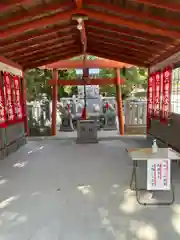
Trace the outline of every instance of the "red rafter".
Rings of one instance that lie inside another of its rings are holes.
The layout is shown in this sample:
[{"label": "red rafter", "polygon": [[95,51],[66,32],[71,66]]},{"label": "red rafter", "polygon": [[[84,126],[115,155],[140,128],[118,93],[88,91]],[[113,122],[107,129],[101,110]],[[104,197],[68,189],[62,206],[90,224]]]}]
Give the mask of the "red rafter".
[{"label": "red rafter", "polygon": [[94,39],[96,38],[90,38],[89,36],[88,40],[89,39],[88,47],[95,45],[95,46],[97,45],[104,47],[104,46],[109,47],[110,51],[112,49],[114,49],[116,53],[117,49],[120,50],[126,50],[127,52],[130,51],[135,52],[140,54],[137,55],[141,55],[142,54],[144,56],[151,56],[152,52],[151,55],[146,49],[146,51],[139,48],[131,47],[129,45],[129,47],[125,44],[120,44],[122,43],[118,44],[118,43],[116,44],[111,42],[105,41],[103,41],[98,38]]},{"label": "red rafter", "polygon": [[52,57],[48,57],[35,61],[31,64],[29,62],[25,62],[23,65],[25,69],[30,68],[34,68],[39,67],[43,65],[50,64],[48,63],[54,62],[60,60],[68,59],[78,55],[79,53],[76,48],[76,50],[74,50],[70,52],[68,52],[64,54],[54,54],[54,56]]},{"label": "red rafter", "polygon": [[159,0],[161,1],[157,0],[136,0],[136,2],[151,6],[158,8],[166,9],[174,12],[178,12],[179,14],[180,10],[180,5],[179,3],[175,3],[171,1],[170,3],[165,2],[164,0]]},{"label": "red rafter", "polygon": [[83,4],[83,0],[75,0],[75,1],[77,8],[80,8],[78,9],[82,8]]},{"label": "red rafter", "polygon": [[[121,7],[115,6],[111,4],[99,2],[94,0],[86,0],[86,2],[88,5],[88,6],[96,8],[97,7],[102,9],[106,9],[107,11],[111,11],[115,13],[116,14],[122,15],[122,13],[125,17],[129,16],[134,17],[137,19],[142,19],[150,21],[154,21],[168,24],[169,26],[173,25],[178,26],[180,26],[180,22],[178,22],[175,20],[169,18],[165,18],[160,16],[156,16],[152,14],[148,13],[144,13],[142,12],[129,9],[126,9]],[[148,25],[153,25],[150,23],[148,23]]]},{"label": "red rafter", "polygon": [[40,31],[36,32],[31,31],[30,33],[28,32],[27,34],[13,38],[6,40],[8,39],[0,39],[0,44],[8,46],[11,45],[16,44],[20,44],[24,42],[36,39],[45,36],[45,37],[51,34],[66,32],[70,32],[73,27],[74,26],[66,25],[59,29],[55,27],[51,28],[40,29],[38,30]]},{"label": "red rafter", "polygon": [[[108,34],[104,35],[97,32],[92,29],[91,31],[88,31],[88,38],[90,37],[95,37],[101,40],[114,43],[115,44],[121,46],[121,44],[130,47],[140,49],[143,51],[149,52],[151,49],[154,52],[159,50],[159,46],[155,45],[155,46],[150,43],[147,42],[146,45],[138,42],[127,39],[123,37],[119,37],[115,34]],[[92,40],[93,42],[93,39],[91,38]],[[115,40],[118,39],[118,41]]]},{"label": "red rafter", "polygon": [[136,58],[133,59],[129,57],[126,55],[122,57],[122,55],[118,55],[118,53],[114,54],[114,53],[103,50],[105,51],[101,52],[99,50],[95,49],[88,49],[88,51],[87,51],[89,54],[104,58],[113,60],[118,61],[119,61],[131,64],[138,66],[147,67],[150,65]]},{"label": "red rafter", "polygon": [[[41,15],[45,13],[46,12],[50,13],[59,9],[63,9],[69,6],[70,7],[73,5],[68,2],[64,2],[66,3],[56,3],[40,6],[37,7],[31,10],[26,11],[24,14],[18,14],[15,16],[10,17],[7,19],[2,19],[1,21],[1,25],[3,26],[7,25],[10,26],[12,24],[16,24],[21,21],[23,21],[27,19],[32,19],[33,18]],[[32,4],[32,0],[30,1]],[[28,21],[30,20],[26,20]]]},{"label": "red rafter", "polygon": [[[104,52],[102,53],[106,52],[108,57],[108,53],[113,54],[111,53],[115,53],[115,55],[128,57],[134,59],[140,59],[144,61],[147,61],[147,59],[148,61],[147,56],[140,54],[142,55],[137,55],[137,53],[133,54],[135,53],[131,51],[129,52],[126,50],[127,51],[119,50],[116,48],[115,49],[111,50],[110,48],[107,48],[107,46],[103,46],[100,44],[95,44],[93,45],[87,48],[89,49],[87,50],[91,49],[89,50],[94,50],[98,49],[99,52]],[[116,52],[115,50],[116,49]]]},{"label": "red rafter", "polygon": [[22,55],[20,54],[26,53],[30,51],[35,51],[39,49],[40,48],[45,50],[47,46],[48,47],[51,46],[55,43],[63,44],[65,41],[69,40],[73,40],[73,36],[68,35],[66,36],[65,36],[61,38],[51,39],[53,40],[41,42],[37,44],[29,46],[30,47],[18,48],[16,50],[12,50],[14,51],[7,53],[6,51],[6,56],[10,57],[16,54]]},{"label": "red rafter", "polygon": [[[122,42],[122,44],[125,44],[131,48],[131,47],[140,48],[144,50],[150,51],[150,50],[154,51],[158,51],[159,50],[159,46],[154,46],[150,44],[146,44],[146,45],[135,42],[129,41],[124,41],[120,38],[117,38],[117,36],[112,34],[113,35],[109,34],[103,35],[93,31],[89,31],[88,36],[89,38],[90,36],[96,38],[100,39],[104,41],[108,41],[115,44],[119,44],[120,47]],[[119,39],[118,41],[115,39]],[[90,38],[92,39],[94,38]]]},{"label": "red rafter", "polygon": [[26,31],[28,30],[45,27],[46,26],[56,24],[59,22],[67,20],[71,20],[70,19],[72,15],[77,13],[77,10],[69,10],[71,11],[67,11],[60,13],[58,13],[54,15],[44,17],[41,19],[37,19],[32,21],[25,24],[20,24],[17,26],[9,27],[7,31],[1,31],[0,34],[0,38],[7,38],[12,36],[10,35],[16,35],[21,34]]},{"label": "red rafter", "polygon": [[3,53],[7,55],[10,55],[14,53],[20,53],[20,54],[28,52],[38,48],[42,48],[49,46],[53,46],[51,45],[57,42],[61,43],[65,41],[66,40],[70,40],[78,34],[74,33],[70,35],[65,35],[61,37],[59,36],[55,36],[48,40],[46,39],[44,39],[41,41],[36,42],[32,43],[26,45],[21,47],[22,46],[12,48],[8,50],[9,49],[1,51],[0,50],[1,55]]},{"label": "red rafter", "polygon": [[18,62],[22,64],[26,61],[27,62],[34,62],[37,58],[39,59],[43,59],[48,57],[48,56],[53,54],[54,55],[58,54],[58,52],[62,54],[64,53],[64,54],[68,52],[70,51],[68,50],[73,50],[77,49],[77,47],[74,43],[74,45],[69,46],[63,49],[63,52],[60,48],[55,46],[55,47],[48,51],[43,53],[36,54],[32,56],[28,57],[24,60],[24,59],[19,60]]},{"label": "red rafter", "polygon": [[163,37],[147,34],[148,33],[138,32],[132,29],[131,30],[127,29],[129,30],[122,29],[118,26],[107,24],[96,22],[87,22],[87,26],[95,28],[99,30],[103,30],[107,32],[112,32],[118,34],[122,36],[123,35],[134,38],[140,40],[148,41],[161,44],[164,45],[164,43],[167,43],[171,41],[171,40],[172,39]]},{"label": "red rafter", "polygon": [[126,27],[142,31],[149,33],[153,35],[156,34],[162,36],[171,37],[169,38],[175,39],[180,38],[180,32],[179,32],[172,30],[163,30],[157,27],[151,26],[148,25],[142,22],[142,23],[127,19],[123,19],[121,16],[117,16],[110,14],[92,10],[81,9],[80,11],[79,9],[79,14],[83,14],[88,16],[90,18],[105,22],[107,22],[111,24],[126,26]]},{"label": "red rafter", "polygon": [[[16,55],[13,57],[11,57],[13,60],[18,61],[18,60],[33,56],[36,56],[36,54],[43,53],[44,53],[44,48],[37,48],[37,50],[33,51],[29,51],[17,56]],[[71,41],[67,41],[59,43],[49,45],[49,47],[45,47],[46,51],[48,51],[54,48],[58,48],[56,47],[60,48],[61,47],[64,51],[64,47],[65,49],[68,44],[68,47],[66,48],[68,48],[73,45],[74,45],[76,41],[74,40],[69,40]]]},{"label": "red rafter", "polygon": [[[62,34],[56,31],[53,32],[39,37],[33,37],[28,40],[26,40],[22,42],[17,42],[13,44],[10,44],[6,45],[6,49],[5,51],[4,46],[0,47],[0,53],[1,51],[8,52],[13,51],[24,47],[28,48],[28,47],[33,45],[42,43],[46,41],[46,42],[51,41],[54,39],[60,39],[64,37],[69,36],[70,34],[66,34],[62,35]],[[75,35],[75,31],[72,31],[71,33],[71,37],[73,35]],[[77,33],[76,34],[77,36]]]},{"label": "red rafter", "polygon": [[0,11],[7,11],[8,9],[13,7],[18,4],[27,3],[32,3],[32,0],[14,0],[9,3],[0,3]]}]

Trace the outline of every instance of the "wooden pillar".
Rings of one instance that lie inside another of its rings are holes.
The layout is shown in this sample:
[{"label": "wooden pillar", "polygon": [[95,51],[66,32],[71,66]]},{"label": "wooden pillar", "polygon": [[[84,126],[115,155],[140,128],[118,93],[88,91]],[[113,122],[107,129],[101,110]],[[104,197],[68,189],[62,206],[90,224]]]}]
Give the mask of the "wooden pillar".
[{"label": "wooden pillar", "polygon": [[53,74],[53,80],[55,83],[52,88],[52,124],[51,128],[52,132],[52,136],[55,136],[56,134],[56,116],[57,106],[58,90],[58,84],[57,86],[58,80],[58,71],[57,69],[53,69],[52,76]]},{"label": "wooden pillar", "polygon": [[117,68],[116,71],[116,92],[117,108],[117,112],[119,124],[119,131],[120,135],[124,135],[124,123],[123,112],[122,97],[121,93],[120,78],[120,69]]},{"label": "wooden pillar", "polygon": [[27,136],[29,136],[29,132],[28,119],[27,104],[27,93],[26,80],[24,76],[24,72],[23,71],[22,80],[22,91],[23,105],[24,121],[24,125],[25,131]]}]

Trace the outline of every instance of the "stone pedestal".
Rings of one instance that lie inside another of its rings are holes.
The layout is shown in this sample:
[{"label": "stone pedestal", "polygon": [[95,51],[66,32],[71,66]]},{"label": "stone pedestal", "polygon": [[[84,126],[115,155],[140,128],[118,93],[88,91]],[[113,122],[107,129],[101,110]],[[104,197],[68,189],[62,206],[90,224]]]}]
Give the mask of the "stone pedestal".
[{"label": "stone pedestal", "polygon": [[59,131],[68,132],[70,132],[74,131],[73,123],[72,120],[72,116],[71,114],[67,114],[67,115],[62,116],[62,122],[61,122]]},{"label": "stone pedestal", "polygon": [[96,143],[98,142],[97,129],[96,122],[93,120],[79,120],[77,124],[77,143]]},{"label": "stone pedestal", "polygon": [[107,112],[105,115],[105,124],[103,128],[103,129],[108,131],[109,130],[117,130],[116,116],[115,112]]}]

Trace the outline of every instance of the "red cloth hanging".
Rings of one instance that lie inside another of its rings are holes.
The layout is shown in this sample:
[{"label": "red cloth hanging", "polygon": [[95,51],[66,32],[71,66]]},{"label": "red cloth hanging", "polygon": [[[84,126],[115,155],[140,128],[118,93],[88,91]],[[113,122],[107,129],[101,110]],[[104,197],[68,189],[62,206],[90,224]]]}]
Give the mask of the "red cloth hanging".
[{"label": "red cloth hanging", "polygon": [[82,110],[82,113],[81,118],[84,120],[88,119],[87,118],[86,111],[86,107],[84,106]]},{"label": "red cloth hanging", "polygon": [[9,124],[14,123],[16,118],[15,113],[13,98],[12,83],[12,81],[10,73],[4,72],[4,80],[5,96],[5,100],[7,116],[7,123]]},{"label": "red cloth hanging", "polygon": [[20,80],[19,76],[15,76],[13,77],[14,89],[14,107],[16,115],[16,122],[23,121],[24,114],[23,113],[23,103],[21,93],[20,84]]},{"label": "red cloth hanging", "polygon": [[160,106],[161,90],[161,80],[162,80],[161,76],[161,72],[159,71],[155,73],[154,76],[154,89],[153,104],[154,111],[153,112],[153,118],[155,119],[159,119],[160,117]]},{"label": "red cloth hanging", "polygon": [[5,128],[6,126],[6,114],[5,103],[4,94],[3,87],[1,84],[0,89],[0,128]]},{"label": "red cloth hanging", "polygon": [[70,104],[68,102],[67,107],[68,115],[70,112]]},{"label": "red cloth hanging", "polygon": [[105,107],[106,107],[106,111],[108,111],[109,107],[109,103],[107,101]]},{"label": "red cloth hanging", "polygon": [[149,131],[150,127],[151,119],[153,116],[153,109],[154,105],[153,107],[154,99],[154,74],[151,74],[148,81],[147,97],[147,134]]},{"label": "red cloth hanging", "polygon": [[172,76],[172,67],[166,67],[163,71],[162,75],[163,79],[162,84],[162,106],[161,117],[160,119],[162,123],[168,124],[168,119],[170,110],[171,98],[171,94]]}]

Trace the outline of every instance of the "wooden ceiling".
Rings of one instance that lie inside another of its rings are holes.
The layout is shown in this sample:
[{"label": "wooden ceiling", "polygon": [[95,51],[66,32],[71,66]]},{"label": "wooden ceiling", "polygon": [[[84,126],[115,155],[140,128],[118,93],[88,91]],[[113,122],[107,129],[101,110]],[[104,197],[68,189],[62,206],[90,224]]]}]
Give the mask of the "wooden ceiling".
[{"label": "wooden ceiling", "polygon": [[87,41],[87,47],[86,52],[92,55],[117,61],[125,62],[130,64],[147,67],[180,50],[180,0],[81,0],[0,0],[0,55],[12,60],[20,64],[25,68],[32,68],[80,55],[83,51],[80,34],[78,29],[76,20],[72,20],[72,16],[76,14],[80,15],[84,15],[88,17],[84,22]]}]

